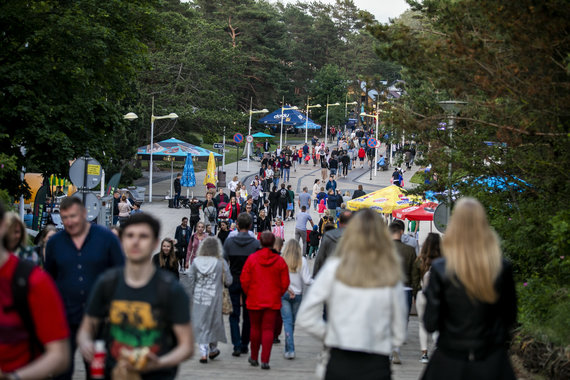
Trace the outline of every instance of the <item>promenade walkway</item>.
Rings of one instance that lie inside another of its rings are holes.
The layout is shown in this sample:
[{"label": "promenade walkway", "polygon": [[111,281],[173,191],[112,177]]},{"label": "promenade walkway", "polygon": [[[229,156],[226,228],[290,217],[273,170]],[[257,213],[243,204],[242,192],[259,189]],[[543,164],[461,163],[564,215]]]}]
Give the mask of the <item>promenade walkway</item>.
[{"label": "promenade walkway", "polygon": [[[315,361],[323,346],[301,329],[295,330],[296,360],[285,360],[282,355],[284,344],[283,332],[281,336],[282,343],[273,346],[270,371],[264,371],[250,366],[247,362],[247,354],[237,358],[231,356],[232,348],[230,340],[228,317],[224,316],[228,344],[220,344],[221,355],[207,364],[200,364],[196,355],[180,366],[178,379],[248,380],[253,379],[314,379]],[[411,315],[409,323],[407,343],[401,348],[402,365],[392,365],[393,379],[398,380],[418,379],[425,365],[419,362],[420,353],[417,316]],[[338,187],[343,193],[347,190],[354,191],[360,183],[366,192],[374,191],[390,185],[391,170],[380,172],[370,180],[369,173],[366,169],[355,169],[350,171],[347,179],[337,179]],[[189,215],[189,209],[169,209],[167,201],[155,199],[152,203],[145,202],[142,207],[143,211],[152,214],[160,220],[162,225],[161,238],[174,235],[175,228],[180,222],[182,217]],[[290,181],[296,195],[306,186],[311,190],[315,178],[320,178],[320,167],[311,165],[301,165],[296,172],[292,171]],[[239,165],[240,170],[239,175],[241,181],[248,184],[259,169],[259,163],[251,161],[251,172],[240,171],[245,167],[244,160]],[[155,195],[166,195],[170,187],[169,179],[153,184]],[[204,176],[204,172],[196,173],[197,185],[193,190],[196,196],[202,198],[205,192],[205,186],[201,185]],[[294,221],[285,222],[285,234],[286,240],[294,237]],[[420,233],[420,244],[424,240],[430,228],[428,222],[422,222]],[[83,368],[77,356],[75,379],[84,379]],[[228,181],[235,175],[235,164],[225,165]],[[403,174],[406,186],[417,167]],[[313,220],[318,223],[318,215],[311,209]]]}]

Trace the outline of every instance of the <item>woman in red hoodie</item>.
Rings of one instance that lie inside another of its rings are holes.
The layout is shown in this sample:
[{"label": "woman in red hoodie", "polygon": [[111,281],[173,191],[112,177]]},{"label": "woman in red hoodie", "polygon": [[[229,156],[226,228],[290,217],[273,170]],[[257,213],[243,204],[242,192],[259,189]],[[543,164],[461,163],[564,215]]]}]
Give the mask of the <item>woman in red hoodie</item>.
[{"label": "woman in red hoodie", "polygon": [[269,362],[274,336],[275,321],[281,308],[281,298],[287,290],[290,282],[287,264],[282,257],[271,250],[275,241],[275,237],[270,231],[266,231],[261,234],[260,240],[262,249],[249,256],[243,268],[240,280],[242,288],[247,296],[246,305],[249,312],[251,328],[250,334],[251,344],[251,356],[247,361],[253,366],[258,366],[259,349],[262,345],[261,369],[270,369]]}]

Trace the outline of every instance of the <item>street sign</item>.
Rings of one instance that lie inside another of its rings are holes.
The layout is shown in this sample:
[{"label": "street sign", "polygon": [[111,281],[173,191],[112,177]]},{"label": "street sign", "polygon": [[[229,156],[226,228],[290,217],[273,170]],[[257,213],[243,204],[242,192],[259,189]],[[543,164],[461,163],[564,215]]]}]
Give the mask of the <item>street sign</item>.
[{"label": "street sign", "polygon": [[[101,181],[101,166],[99,162],[93,158],[89,157],[87,161],[83,156],[74,162],[71,166],[69,170],[69,177],[72,183],[78,188],[87,187],[85,188],[91,189],[98,185]],[[85,172],[87,172],[87,180],[85,183]],[[87,165],[87,168],[84,166]]]},{"label": "street sign", "polygon": [[[97,197],[97,196],[92,193],[86,193],[85,196],[86,196],[85,205],[87,212],[87,217],[88,221],[92,221],[98,217],[100,212],[101,206],[101,201]],[[81,191],[77,191],[72,196],[83,200],[83,194]]]},{"label": "street sign", "polygon": [[233,139],[237,144],[238,142],[238,144],[242,142],[244,138],[242,134],[240,133],[235,133],[237,134],[234,134]]},{"label": "street sign", "polygon": [[253,142],[253,138],[254,139],[252,135],[248,135],[246,139],[247,142],[249,143]]},{"label": "street sign", "polygon": [[214,149],[224,149],[224,144],[222,143],[214,143],[213,146]]},{"label": "street sign", "polygon": [[378,146],[378,142],[374,137],[373,139],[372,137],[367,140],[367,145],[371,148],[376,148]]}]

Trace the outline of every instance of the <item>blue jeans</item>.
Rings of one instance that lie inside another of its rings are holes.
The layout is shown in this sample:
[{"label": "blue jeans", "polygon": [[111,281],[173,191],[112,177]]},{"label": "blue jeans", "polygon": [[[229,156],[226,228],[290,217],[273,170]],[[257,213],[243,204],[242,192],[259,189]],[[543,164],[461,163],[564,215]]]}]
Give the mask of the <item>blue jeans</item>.
[{"label": "blue jeans", "polygon": [[278,187],[279,182],[279,178],[273,178],[273,186]]},{"label": "blue jeans", "polygon": [[290,168],[284,168],[282,174],[283,172],[283,176],[284,182],[289,182],[290,174]]},{"label": "blue jeans", "polygon": [[[246,300],[246,296],[242,289],[239,281],[234,280],[234,283],[229,288],[230,297],[232,304],[233,310],[229,317],[229,321],[231,334],[231,338],[234,350],[241,350],[248,347],[250,340],[250,324],[249,313],[245,307]],[[239,327],[241,302],[243,298],[243,314],[242,316],[243,320],[241,332]]]},{"label": "blue jeans", "polygon": [[294,341],[294,329],[296,318],[296,316],[302,300],[302,295],[296,295],[292,300],[288,292],[282,297],[282,302],[281,313],[285,335],[285,352],[295,352]]},{"label": "blue jeans", "polygon": [[175,193],[174,200],[174,207],[178,207],[179,206],[179,202],[181,194],[182,193]]}]

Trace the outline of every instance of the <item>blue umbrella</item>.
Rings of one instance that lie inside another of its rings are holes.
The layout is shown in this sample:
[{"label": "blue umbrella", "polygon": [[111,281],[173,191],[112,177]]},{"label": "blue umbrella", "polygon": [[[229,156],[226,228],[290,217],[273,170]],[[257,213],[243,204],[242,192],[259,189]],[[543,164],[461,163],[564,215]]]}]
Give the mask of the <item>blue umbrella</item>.
[{"label": "blue umbrella", "polygon": [[253,133],[252,137],[257,138],[271,138],[275,136],[266,133],[260,132],[258,132],[254,134]]},{"label": "blue umbrella", "polygon": [[[283,113],[283,125],[293,126],[297,126],[304,125],[306,121],[306,116],[302,113],[296,110],[284,110]],[[258,124],[262,124],[277,125],[281,123],[281,118],[282,112],[280,108],[275,111],[258,120]],[[308,122],[311,122],[310,118]]]},{"label": "blue umbrella", "polygon": [[192,157],[191,153],[188,153],[186,159],[184,169],[182,175],[181,182],[181,186],[192,187],[196,186],[196,181]]},{"label": "blue umbrella", "polygon": [[321,129],[322,127],[313,122],[310,118],[307,124],[295,125],[297,129],[305,129],[305,126],[307,125],[307,128],[310,129]]}]

